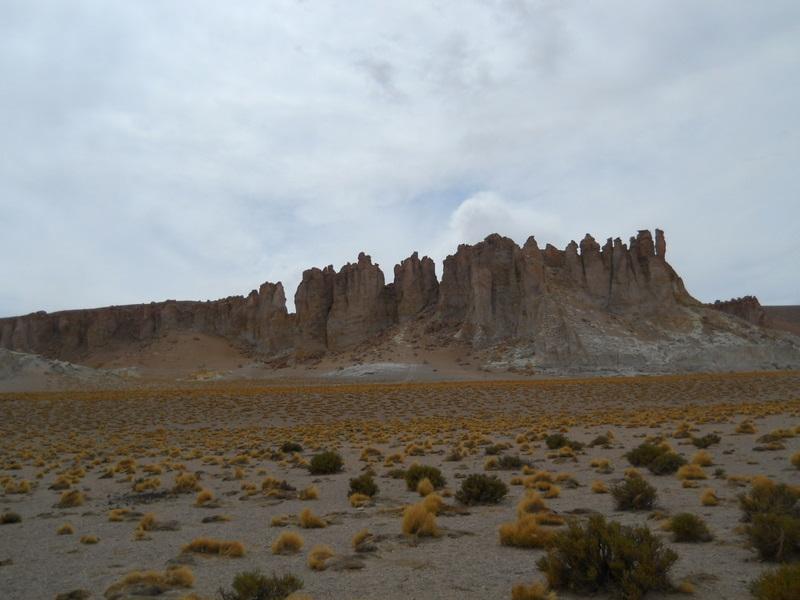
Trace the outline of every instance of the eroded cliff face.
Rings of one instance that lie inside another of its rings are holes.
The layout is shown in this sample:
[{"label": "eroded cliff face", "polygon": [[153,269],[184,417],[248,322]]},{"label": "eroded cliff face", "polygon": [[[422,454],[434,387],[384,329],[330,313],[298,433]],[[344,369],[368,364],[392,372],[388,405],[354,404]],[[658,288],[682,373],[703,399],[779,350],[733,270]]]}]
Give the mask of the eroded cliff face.
[{"label": "eroded cliff face", "polygon": [[765,311],[756,297],[752,296],[743,296],[745,297],[736,298],[725,301],[718,300],[710,306],[715,309],[735,316],[757,325],[765,325],[767,320]]},{"label": "eroded cliff face", "polygon": [[280,283],[266,283],[246,297],[233,297],[211,302],[168,302],[53,313],[39,313],[0,320],[0,347],[71,360],[114,343],[145,342],[174,330],[189,330],[222,336],[268,356],[291,355],[301,360],[348,349],[375,339],[391,327],[420,322],[426,330],[477,346],[509,341],[530,343],[536,352],[566,358],[583,353],[583,343],[575,331],[576,310],[584,320],[616,315],[667,313],[677,307],[697,304],[686,291],[682,281],[666,261],[666,242],[662,231],[656,230],[655,241],[649,231],[641,231],[626,244],[619,239],[609,240],[601,247],[588,233],[578,244],[573,241],[562,251],[548,244],[542,251],[532,236],[520,247],[511,239],[494,234],[476,245],[462,245],[444,260],[442,278],[439,284],[433,260],[415,253],[394,267],[394,281],[387,285],[381,268],[364,253],[337,271],[331,266],[306,270],[295,294],[296,315],[287,313],[284,290]]}]

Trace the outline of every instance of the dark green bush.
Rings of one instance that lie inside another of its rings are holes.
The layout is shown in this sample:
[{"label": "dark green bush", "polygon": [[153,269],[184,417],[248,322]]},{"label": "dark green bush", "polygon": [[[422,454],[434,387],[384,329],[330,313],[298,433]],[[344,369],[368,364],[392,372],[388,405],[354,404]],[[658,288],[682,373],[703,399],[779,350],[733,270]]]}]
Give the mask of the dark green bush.
[{"label": "dark green bush", "polygon": [[497,460],[497,465],[493,468],[500,470],[516,470],[521,468],[528,463],[524,461],[518,456],[502,455]]},{"label": "dark green bush", "polygon": [[293,593],[303,587],[303,581],[289,574],[281,576],[272,575],[268,577],[256,570],[238,573],[234,578],[231,591],[219,589],[219,595],[222,600],[283,600]]},{"label": "dark green bush", "polygon": [[495,476],[490,476],[483,474],[472,474],[462,481],[460,490],[456,494],[456,499],[461,503],[467,505],[492,504],[497,504],[504,498],[508,491],[507,486]]},{"label": "dark green bush", "polygon": [[315,455],[311,459],[309,466],[310,473],[316,475],[337,473],[341,471],[344,463],[342,458],[336,451],[325,451]]},{"label": "dark green bush", "polygon": [[602,515],[593,515],[584,526],[575,522],[570,523],[567,530],[557,534],[546,556],[537,561],[537,565],[544,574],[552,588],[568,590],[580,594],[607,592],[618,598],[629,600],[637,600],[651,590],[670,590],[668,573],[678,557],[676,553],[666,547],[645,527],[627,527],[615,522],[607,522]]},{"label": "dark green bush", "polygon": [[363,494],[370,497],[376,496],[379,490],[378,485],[374,482],[373,478],[370,474],[366,473],[350,480],[350,491],[348,496],[357,493]]},{"label": "dark green bush", "polygon": [[20,523],[22,519],[20,515],[14,512],[8,512],[0,514],[0,525],[9,524]]},{"label": "dark green bush", "polygon": [[405,478],[408,490],[415,491],[420,481],[427,477],[433,485],[435,489],[439,489],[445,486],[446,480],[439,469],[431,466],[415,464],[409,467],[405,474]]},{"label": "dark green bush", "polygon": [[290,441],[285,441],[281,446],[281,451],[285,453],[298,452],[303,452],[303,447],[298,443]]},{"label": "dark green bush", "polygon": [[549,449],[559,449],[565,446],[569,447],[576,451],[580,450],[584,447],[583,443],[571,440],[561,433],[557,433],[546,436],[545,443]]},{"label": "dark green bush", "polygon": [[699,542],[708,542],[713,538],[705,522],[699,517],[690,513],[679,513],[671,518],[670,523],[670,528],[673,534],[673,541],[678,542],[688,542],[692,543]]},{"label": "dark green bush", "polygon": [[671,452],[665,452],[654,459],[647,467],[654,475],[666,475],[675,473],[681,466],[685,465],[687,461],[679,454]]},{"label": "dark green bush", "polygon": [[800,598],[800,563],[783,565],[776,569],[764,571],[751,585],[751,591],[756,600],[795,600]]},{"label": "dark green bush", "polygon": [[787,514],[770,513],[754,514],[751,524],[747,526],[747,534],[751,544],[756,550],[762,560],[782,562],[790,558],[795,554],[800,552],[800,519]]},{"label": "dark green bush", "polygon": [[653,444],[648,442],[644,442],[624,455],[633,466],[640,467],[647,467],[656,459],[660,456],[668,452],[668,449],[660,445]]},{"label": "dark green bush", "polygon": [[698,448],[705,449],[712,445],[719,443],[721,439],[719,435],[711,433],[698,438],[692,438],[692,443]]},{"label": "dark green bush", "polygon": [[617,510],[647,510],[652,508],[656,499],[656,489],[641,477],[631,477],[626,479],[612,487],[611,492],[614,499]]}]

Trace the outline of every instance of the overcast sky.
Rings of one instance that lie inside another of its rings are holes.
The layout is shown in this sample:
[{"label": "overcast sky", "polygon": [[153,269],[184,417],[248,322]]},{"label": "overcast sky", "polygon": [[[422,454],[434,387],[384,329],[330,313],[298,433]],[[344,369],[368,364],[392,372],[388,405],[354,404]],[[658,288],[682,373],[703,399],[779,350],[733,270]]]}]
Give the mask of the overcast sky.
[{"label": "overcast sky", "polygon": [[392,266],[415,250],[441,260],[461,242],[475,242],[495,231],[523,242],[530,235],[560,247],[590,231],[599,241],[658,226],[666,231],[669,261],[681,274],[690,292],[703,301],[755,293],[765,304],[800,304],[800,2],[793,0],[410,1],[78,1],[0,0],[0,315],[168,299],[210,299],[248,292],[264,281],[283,281],[290,301],[304,268],[351,262],[364,249],[392,280]]}]

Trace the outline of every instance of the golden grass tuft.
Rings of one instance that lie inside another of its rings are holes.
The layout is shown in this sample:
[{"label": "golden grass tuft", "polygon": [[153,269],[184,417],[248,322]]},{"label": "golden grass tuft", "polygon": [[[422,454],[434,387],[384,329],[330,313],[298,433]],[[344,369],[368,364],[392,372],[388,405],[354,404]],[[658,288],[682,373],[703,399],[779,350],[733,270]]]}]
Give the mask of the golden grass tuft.
[{"label": "golden grass tuft", "polygon": [[424,497],[432,493],[435,489],[430,479],[426,477],[420,480],[417,486],[416,490],[420,495],[420,496]]},{"label": "golden grass tuft", "polygon": [[516,508],[518,518],[524,515],[542,512],[548,510],[548,507],[540,495],[536,492],[529,492],[521,499]]},{"label": "golden grass tuft", "polygon": [[797,452],[791,456],[790,461],[793,466],[798,469],[800,469],[800,451]]},{"label": "golden grass tuft", "polygon": [[305,501],[314,500],[318,499],[319,495],[319,491],[317,487],[312,484],[298,493],[298,499]]},{"label": "golden grass tuft", "polygon": [[182,551],[187,552],[203,554],[213,554],[226,557],[237,558],[244,556],[245,552],[244,546],[241,542],[235,541],[224,541],[206,537],[200,537],[183,546]]},{"label": "golden grass tuft", "polygon": [[140,493],[154,490],[158,489],[161,485],[161,480],[157,476],[152,478],[146,478],[141,480],[134,483],[133,488],[136,493]]},{"label": "golden grass tuft", "polygon": [[597,473],[608,474],[613,472],[613,468],[609,460],[605,458],[596,458],[591,460],[590,465]]},{"label": "golden grass tuft", "polygon": [[419,503],[406,506],[403,512],[402,525],[402,532],[406,535],[415,535],[421,537],[438,537],[440,534],[436,521],[436,515],[427,508],[424,501]]},{"label": "golden grass tuft", "polygon": [[719,499],[715,492],[712,488],[705,488],[701,494],[700,498],[702,506],[717,506],[719,503]]},{"label": "golden grass tuft", "polygon": [[354,549],[355,549],[359,546],[364,542],[372,537],[372,535],[366,528],[356,533],[352,539],[351,543]]},{"label": "golden grass tuft", "polygon": [[130,510],[126,508],[119,508],[117,509],[112,509],[108,514],[108,520],[111,522],[120,522],[124,521],[126,516],[130,513]]},{"label": "golden grass tuft", "polygon": [[57,505],[60,508],[65,508],[82,506],[85,502],[85,495],[78,490],[69,490],[64,492],[63,492]]},{"label": "golden grass tuft", "polygon": [[353,508],[358,508],[363,507],[368,505],[372,502],[372,498],[364,494],[358,493],[354,493],[349,496],[349,502]]},{"label": "golden grass tuft", "polygon": [[97,536],[91,535],[86,535],[81,537],[79,541],[80,541],[81,544],[91,545],[96,544],[99,542],[99,538]]},{"label": "golden grass tuft", "polygon": [[307,560],[307,564],[312,570],[319,571],[325,570],[327,560],[334,556],[334,552],[329,546],[320,544],[313,547],[310,551]]},{"label": "golden grass tuft", "polygon": [[214,500],[214,496],[212,492],[207,489],[202,489],[197,495],[195,501],[195,506],[199,507],[204,505]]},{"label": "golden grass tuft", "polygon": [[527,548],[544,548],[550,545],[555,537],[555,533],[548,529],[546,529],[538,523],[535,515],[525,515],[512,522],[501,524],[499,529],[500,545]]},{"label": "golden grass tuft", "polygon": [[144,531],[149,531],[153,529],[156,523],[155,513],[146,513],[141,519],[138,525],[137,529]]},{"label": "golden grass tuft", "polygon": [[421,502],[427,511],[437,516],[441,511],[445,504],[443,498],[439,494],[435,493],[431,493],[423,498]]},{"label": "golden grass tuft", "polygon": [[323,519],[314,514],[309,508],[305,508],[300,512],[298,519],[299,526],[305,529],[316,528],[324,528],[328,525]]},{"label": "golden grass tuft", "polygon": [[290,531],[285,531],[280,534],[271,545],[271,550],[273,554],[279,555],[295,554],[301,550],[304,544],[303,538],[298,533]]},{"label": "golden grass tuft", "polygon": [[511,594],[511,600],[557,600],[557,594],[553,591],[549,591],[546,583],[540,582],[535,582],[531,585],[519,584],[513,586]]},{"label": "golden grass tuft", "polygon": [[199,485],[197,475],[193,473],[181,472],[176,475],[174,486],[172,491],[175,493],[190,493],[201,490]]},{"label": "golden grass tuft", "polygon": [[707,475],[699,465],[695,464],[686,464],[679,468],[676,475],[679,480],[700,480],[707,479]]},{"label": "golden grass tuft", "polygon": [[752,434],[756,432],[755,426],[748,420],[744,420],[739,424],[735,430],[736,433],[741,434]]},{"label": "golden grass tuft", "polygon": [[705,450],[700,450],[692,457],[691,464],[697,465],[703,467],[705,467],[713,465],[713,458],[711,454]]},{"label": "golden grass tuft", "polygon": [[105,597],[117,597],[120,592],[129,586],[140,585],[144,584],[148,587],[158,591],[159,595],[168,590],[174,588],[191,588],[194,584],[194,576],[190,568],[186,566],[175,566],[168,568],[165,572],[153,571],[135,571],[126,575],[122,580],[114,584],[107,589],[105,593]]},{"label": "golden grass tuft", "polygon": [[549,499],[558,498],[560,494],[561,488],[556,485],[552,485],[545,491],[544,498]]},{"label": "golden grass tuft", "polygon": [[694,586],[691,582],[687,580],[683,580],[677,585],[676,590],[681,593],[686,594],[694,594],[696,590]]},{"label": "golden grass tuft", "polygon": [[598,494],[604,494],[609,492],[608,488],[606,484],[601,480],[595,480],[591,485],[591,492]]},{"label": "golden grass tuft", "polygon": [[66,522],[59,526],[56,532],[58,536],[59,535],[69,535],[74,534],[75,530],[72,524]]},{"label": "golden grass tuft", "polygon": [[624,470],[624,476],[627,478],[642,478],[642,474],[641,473],[637,468],[633,467],[629,467]]}]

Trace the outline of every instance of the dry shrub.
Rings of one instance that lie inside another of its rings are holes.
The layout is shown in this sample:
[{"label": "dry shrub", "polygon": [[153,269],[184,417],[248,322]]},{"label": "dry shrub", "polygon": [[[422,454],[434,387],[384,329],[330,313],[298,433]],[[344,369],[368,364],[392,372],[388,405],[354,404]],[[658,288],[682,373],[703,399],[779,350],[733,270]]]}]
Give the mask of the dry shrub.
[{"label": "dry shrub", "polygon": [[436,521],[436,517],[435,513],[431,512],[424,502],[421,502],[416,504],[410,505],[404,509],[402,523],[402,532],[406,535],[415,535],[419,537],[438,537],[440,534]]},{"label": "dry shrub", "polygon": [[65,523],[58,527],[57,531],[57,535],[70,535],[74,533],[74,527],[69,523]]},{"label": "dry shrub", "polygon": [[546,583],[540,582],[535,582],[530,585],[520,584],[514,585],[512,589],[511,596],[511,600],[557,600],[557,596],[555,592],[549,591]]},{"label": "dry shrub", "polygon": [[185,566],[173,566],[163,572],[155,571],[136,571],[128,574],[120,581],[109,587],[104,594],[106,598],[114,598],[127,587],[145,585],[148,589],[148,595],[159,595],[171,589],[178,588],[191,588],[194,584],[194,576],[191,570]]},{"label": "dry shrub", "polygon": [[290,531],[285,531],[280,534],[271,545],[271,550],[273,554],[294,554],[298,552],[302,549],[304,543],[303,539],[298,533]]},{"label": "dry shrub", "polygon": [[356,549],[360,546],[365,542],[371,539],[374,536],[366,529],[364,529],[355,534],[351,542],[354,549]]},{"label": "dry shrub", "polygon": [[701,504],[704,506],[717,506],[719,503],[719,499],[715,492],[712,488],[705,488],[701,495]]},{"label": "dry shrub", "polygon": [[673,541],[678,542],[686,542],[693,543],[710,541],[713,537],[704,521],[699,517],[690,513],[679,513],[671,518],[668,525],[669,529],[673,534]]},{"label": "dry shrub", "polygon": [[150,531],[155,527],[156,523],[155,513],[146,513],[141,519],[138,525],[137,529],[144,531]]},{"label": "dry shrub", "polygon": [[22,520],[21,516],[15,512],[7,512],[0,514],[0,525],[13,524],[20,523]]},{"label": "dry shrub", "polygon": [[591,486],[591,490],[593,493],[602,494],[608,493],[608,488],[606,484],[601,480],[595,480]]},{"label": "dry shrub", "polygon": [[561,489],[558,485],[551,485],[545,492],[544,497],[547,499],[551,499],[559,497]]},{"label": "dry shrub", "polygon": [[678,479],[685,480],[702,480],[707,479],[707,475],[699,465],[695,464],[687,464],[678,469],[677,475]]},{"label": "dry shrub", "polygon": [[524,515],[537,513],[547,511],[549,510],[545,502],[537,492],[528,492],[519,502],[516,508],[518,518]]},{"label": "dry shrub", "polygon": [[736,434],[752,434],[756,432],[755,426],[748,420],[744,420],[739,424],[735,430]]},{"label": "dry shrub", "polygon": [[548,546],[552,541],[555,535],[554,531],[544,528],[537,520],[536,515],[525,514],[518,518],[516,522],[505,523],[500,525],[499,532],[500,541],[501,545],[526,548],[543,548]]},{"label": "dry shrub", "polygon": [[323,519],[313,514],[309,508],[304,508],[299,515],[298,520],[300,527],[307,529],[314,528],[324,528],[328,525]]},{"label": "dry shrub", "polygon": [[441,472],[438,468],[426,465],[413,464],[406,470],[405,475],[406,484],[409,491],[416,491],[420,481],[425,478],[429,479],[435,489],[440,489],[447,483]]},{"label": "dry shrub", "polygon": [[590,465],[597,473],[606,474],[613,472],[613,468],[609,460],[605,458],[596,458],[591,460]]},{"label": "dry shrub", "polygon": [[416,490],[419,495],[424,497],[433,492],[435,489],[429,478],[425,477],[419,481],[418,485]]},{"label": "dry shrub", "polygon": [[648,510],[652,508],[655,503],[657,495],[656,489],[642,478],[633,477],[625,479],[623,481],[612,487],[611,492],[614,498],[617,510]]},{"label": "dry shrub", "polygon": [[214,495],[210,490],[206,489],[202,489],[196,496],[195,505],[199,507],[204,505],[210,502],[214,499]]},{"label": "dry shrub", "polygon": [[792,455],[792,456],[790,460],[791,463],[795,468],[800,469],[800,451],[799,451]]},{"label": "dry shrub", "polygon": [[278,576],[273,574],[269,578],[263,575],[257,570],[238,573],[234,578],[231,592],[220,588],[219,593],[221,600],[300,600],[308,596],[297,595],[297,591],[303,587],[303,581],[291,575]]},{"label": "dry shrub", "polygon": [[334,556],[333,550],[328,545],[316,545],[310,550],[307,561],[308,566],[313,570],[317,571],[321,571],[325,570],[327,560]]},{"label": "dry shrub", "polygon": [[173,488],[173,493],[190,493],[201,490],[196,474],[185,472],[177,473]]},{"label": "dry shrub", "polygon": [[82,506],[85,502],[85,497],[83,493],[78,490],[71,490],[63,492],[57,505],[58,508],[65,508]]},{"label": "dry shrub", "polygon": [[79,541],[80,541],[81,544],[91,545],[96,544],[99,542],[99,538],[97,536],[91,535],[86,535],[81,537]]},{"label": "dry shrub", "polygon": [[237,541],[223,541],[205,537],[201,537],[194,540],[182,548],[182,552],[189,552],[203,554],[213,554],[226,557],[237,558],[244,556],[245,549],[242,543]]},{"label": "dry shrub", "polygon": [[152,478],[147,478],[139,480],[134,483],[133,488],[136,493],[140,493],[154,490],[158,489],[161,485],[161,480],[157,477]]},{"label": "dry shrub", "polygon": [[765,571],[751,584],[750,591],[757,600],[794,600],[800,597],[800,563],[782,565],[778,568]]},{"label": "dry shrub", "polygon": [[314,500],[318,499],[319,495],[319,491],[317,487],[312,484],[298,493],[298,498],[305,501]]},{"label": "dry shrub", "polygon": [[368,505],[373,501],[369,496],[359,493],[354,493],[349,496],[348,500],[352,507],[357,508],[363,507]]},{"label": "dry shrub", "polygon": [[709,466],[713,465],[713,457],[708,451],[704,450],[700,450],[692,457],[691,464],[697,465],[703,467]]},{"label": "dry shrub", "polygon": [[113,509],[109,511],[108,518],[109,522],[121,522],[125,520],[126,515],[130,513],[130,510],[126,508],[119,508],[117,509]]}]

